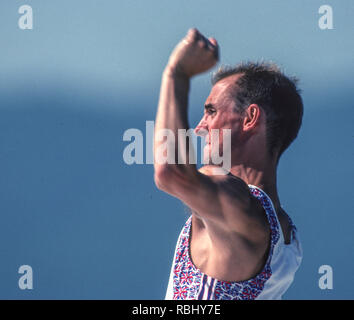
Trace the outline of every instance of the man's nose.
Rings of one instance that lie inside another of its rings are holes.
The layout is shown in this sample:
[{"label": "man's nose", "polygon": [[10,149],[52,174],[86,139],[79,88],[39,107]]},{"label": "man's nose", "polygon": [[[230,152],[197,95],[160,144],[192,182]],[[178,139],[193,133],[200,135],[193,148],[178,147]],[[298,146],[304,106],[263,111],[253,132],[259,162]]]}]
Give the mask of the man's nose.
[{"label": "man's nose", "polygon": [[204,118],[199,122],[199,123],[194,130],[195,134],[199,136],[206,136],[208,132],[208,128]]}]

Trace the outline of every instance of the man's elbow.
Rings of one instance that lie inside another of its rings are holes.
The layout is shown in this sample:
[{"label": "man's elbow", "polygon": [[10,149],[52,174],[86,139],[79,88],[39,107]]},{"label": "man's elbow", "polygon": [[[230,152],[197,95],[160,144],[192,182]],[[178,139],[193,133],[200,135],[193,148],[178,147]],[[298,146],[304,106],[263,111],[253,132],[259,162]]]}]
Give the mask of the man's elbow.
[{"label": "man's elbow", "polygon": [[173,181],[173,173],[169,165],[161,165],[161,166],[155,167],[154,178],[155,184],[158,189],[163,191],[168,192],[169,187],[171,186],[171,182]]},{"label": "man's elbow", "polygon": [[193,174],[184,169],[186,167],[167,164],[165,165],[161,165],[155,166],[154,180],[157,188],[172,195],[177,195],[181,189],[187,190],[190,186],[192,182],[191,178],[193,177]]}]

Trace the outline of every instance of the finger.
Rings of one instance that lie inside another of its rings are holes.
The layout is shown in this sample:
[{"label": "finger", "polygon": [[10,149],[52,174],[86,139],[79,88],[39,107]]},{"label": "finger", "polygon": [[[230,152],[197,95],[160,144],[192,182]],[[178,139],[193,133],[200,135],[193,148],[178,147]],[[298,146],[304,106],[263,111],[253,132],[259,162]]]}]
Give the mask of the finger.
[{"label": "finger", "polygon": [[216,60],[219,60],[219,47],[218,43],[216,39],[212,37],[209,37],[208,40],[212,47],[211,50],[214,51],[214,56]]},{"label": "finger", "polygon": [[213,49],[217,46],[217,42],[215,38],[209,37],[211,38],[206,38],[206,37],[199,33],[199,40],[204,42],[205,46],[205,48],[208,48]]},{"label": "finger", "polygon": [[208,39],[211,44],[216,47],[218,46],[217,40],[215,38],[211,37],[208,38]]},{"label": "finger", "polygon": [[199,40],[203,46],[203,48],[208,49],[213,49],[213,45],[214,46],[209,40],[210,39],[208,39],[201,34],[199,34]]},{"label": "finger", "polygon": [[195,41],[199,39],[200,34],[198,30],[196,28],[192,28],[188,30],[186,37],[188,39],[191,41]]},{"label": "finger", "polygon": [[202,37],[201,36],[198,40],[198,44],[201,48],[206,49],[208,49],[210,45],[209,44],[208,40],[206,38]]}]

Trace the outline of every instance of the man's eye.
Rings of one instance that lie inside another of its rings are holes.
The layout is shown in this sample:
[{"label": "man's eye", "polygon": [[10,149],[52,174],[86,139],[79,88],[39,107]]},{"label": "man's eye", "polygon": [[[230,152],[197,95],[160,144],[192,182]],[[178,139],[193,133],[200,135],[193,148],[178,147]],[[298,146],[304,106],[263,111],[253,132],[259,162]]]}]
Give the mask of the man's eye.
[{"label": "man's eye", "polygon": [[212,114],[215,113],[215,109],[208,109],[207,112],[208,114]]}]

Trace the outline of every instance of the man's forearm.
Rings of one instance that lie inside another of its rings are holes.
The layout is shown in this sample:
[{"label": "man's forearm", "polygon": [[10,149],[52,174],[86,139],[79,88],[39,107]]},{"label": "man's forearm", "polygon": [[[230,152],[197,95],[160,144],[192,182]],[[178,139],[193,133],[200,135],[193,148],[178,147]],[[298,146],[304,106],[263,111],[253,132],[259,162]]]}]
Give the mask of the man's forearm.
[{"label": "man's forearm", "polygon": [[189,147],[187,139],[178,139],[178,130],[181,129],[189,130],[188,117],[188,99],[190,84],[190,78],[173,70],[174,69],[167,66],[163,73],[158,108],[155,125],[155,139],[154,143],[155,163],[155,170],[160,166],[167,165],[158,162],[156,158],[158,155],[158,149],[164,142],[159,140],[159,133],[166,129],[170,130],[173,134],[174,140],[174,145],[175,163],[178,163],[178,155],[182,159],[186,159],[185,164],[180,164],[177,166],[170,164],[176,168],[184,169],[182,171],[196,170],[195,164],[189,164],[189,151],[193,152],[193,149]]},{"label": "man's forearm", "polygon": [[[188,97],[190,85],[190,80],[193,76],[203,73],[215,65],[218,59],[218,44],[214,38],[207,39],[195,28],[189,30],[186,36],[180,41],[171,54],[166,68],[163,74],[155,126],[154,151],[154,156],[155,178],[157,184],[166,186],[170,186],[172,179],[175,183],[183,185],[194,180],[198,176],[198,172],[196,168],[193,146],[189,138],[184,137],[179,136],[179,130],[188,130]],[[166,141],[161,141],[161,133],[165,133],[170,136],[167,139],[167,154],[160,151],[166,148]],[[184,133],[189,137],[189,132]]]}]

